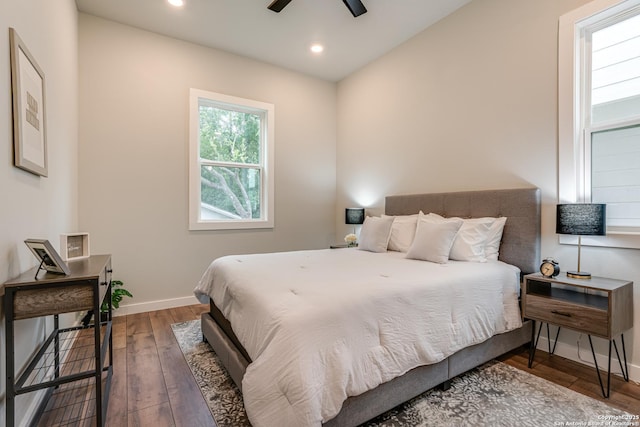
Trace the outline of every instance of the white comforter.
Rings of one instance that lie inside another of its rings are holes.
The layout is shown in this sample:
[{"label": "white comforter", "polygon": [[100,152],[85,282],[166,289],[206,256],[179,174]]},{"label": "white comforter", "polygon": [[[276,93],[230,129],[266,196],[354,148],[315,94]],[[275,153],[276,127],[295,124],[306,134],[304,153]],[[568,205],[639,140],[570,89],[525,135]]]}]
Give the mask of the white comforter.
[{"label": "white comforter", "polygon": [[519,269],[501,262],[473,263],[452,261],[444,265],[405,259],[403,253],[391,252],[378,254],[353,249],[327,250],[222,257],[214,261],[203,276],[194,292],[201,302],[207,303],[210,296],[232,325],[234,331],[252,359],[243,379],[243,397],[248,416],[253,426],[317,426],[337,415],[346,397],[358,395],[421,365],[435,363],[463,348],[484,341],[492,336],[521,326],[517,297],[519,286]]}]

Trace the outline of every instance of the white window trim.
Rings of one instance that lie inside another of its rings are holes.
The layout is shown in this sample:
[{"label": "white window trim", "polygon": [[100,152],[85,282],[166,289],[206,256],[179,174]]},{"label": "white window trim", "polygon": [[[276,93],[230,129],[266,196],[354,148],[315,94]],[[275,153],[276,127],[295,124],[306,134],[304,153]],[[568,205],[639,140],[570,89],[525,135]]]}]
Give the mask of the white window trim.
[{"label": "white window trim", "polygon": [[[189,104],[189,230],[222,230],[274,228],[274,185],[275,119],[275,108],[273,104],[256,101],[212,92],[191,88]],[[219,220],[201,220],[200,215],[201,193],[201,176],[199,156],[199,99],[206,99],[228,104],[234,109],[239,105],[264,112],[266,117],[266,126],[263,130],[262,140],[263,146],[261,147],[264,158],[264,163],[262,168],[261,219]]]},{"label": "white window trim", "polygon": [[[577,55],[581,41],[581,29],[592,23],[595,16],[605,11],[615,14],[640,4],[640,0],[595,0],[560,17],[559,21],[558,42],[558,135],[559,139],[558,156],[559,203],[577,203],[585,201],[586,191],[580,176],[584,176],[584,161],[589,155],[584,149],[581,117],[580,82],[577,76],[577,68],[581,66],[582,60]],[[582,236],[582,245],[629,248],[640,248],[640,233],[613,231],[608,230],[606,236]],[[559,235],[559,243],[564,244],[578,244],[578,236]]]}]

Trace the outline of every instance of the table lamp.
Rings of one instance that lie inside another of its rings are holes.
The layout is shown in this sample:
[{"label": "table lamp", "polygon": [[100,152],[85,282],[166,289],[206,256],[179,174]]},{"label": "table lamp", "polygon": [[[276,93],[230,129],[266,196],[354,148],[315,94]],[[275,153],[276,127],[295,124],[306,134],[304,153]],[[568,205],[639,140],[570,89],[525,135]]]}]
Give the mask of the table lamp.
[{"label": "table lamp", "polygon": [[349,225],[354,225],[354,235],[355,233],[355,225],[363,224],[365,217],[365,208],[345,208],[345,223]]},{"label": "table lamp", "polygon": [[581,235],[591,236],[600,235],[606,235],[606,204],[585,204],[557,204],[556,234],[578,235],[578,260],[577,271],[570,271],[566,273],[568,277],[580,279],[591,279],[591,273],[581,271],[580,263],[581,251]]}]

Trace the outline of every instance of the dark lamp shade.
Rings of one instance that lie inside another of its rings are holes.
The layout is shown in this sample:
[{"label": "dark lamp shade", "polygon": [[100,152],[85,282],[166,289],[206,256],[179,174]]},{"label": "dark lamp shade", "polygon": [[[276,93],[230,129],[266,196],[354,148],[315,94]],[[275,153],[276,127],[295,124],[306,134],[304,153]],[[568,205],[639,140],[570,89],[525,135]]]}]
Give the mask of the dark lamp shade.
[{"label": "dark lamp shade", "polygon": [[345,208],[345,223],[350,225],[363,224],[365,216],[365,208]]},{"label": "dark lamp shade", "polygon": [[599,235],[606,235],[606,204],[557,204],[556,231],[557,234],[580,235],[594,236]]}]

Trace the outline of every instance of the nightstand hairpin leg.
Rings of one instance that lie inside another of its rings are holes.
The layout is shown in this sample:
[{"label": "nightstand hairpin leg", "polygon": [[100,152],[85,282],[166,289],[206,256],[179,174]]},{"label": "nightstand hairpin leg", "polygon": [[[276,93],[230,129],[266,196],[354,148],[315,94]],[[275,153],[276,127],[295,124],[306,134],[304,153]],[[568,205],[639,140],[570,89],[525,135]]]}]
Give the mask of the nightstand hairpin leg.
[{"label": "nightstand hairpin leg", "polygon": [[[532,335],[530,348],[529,357],[528,367],[531,368],[535,357],[535,351],[536,351],[542,328],[544,322],[540,322],[537,334],[534,341],[535,327],[535,323],[532,329]],[[554,354],[558,339],[560,330],[562,328],[558,327],[554,341],[553,348],[551,346],[551,341],[550,334],[549,323],[546,323],[548,346],[549,354]]]},{"label": "nightstand hairpin leg", "polygon": [[609,364],[608,377],[607,392],[605,393],[604,387],[600,373],[594,349],[592,344],[592,340],[590,335],[588,335],[590,345],[592,353],[594,359],[594,363],[595,367],[602,393],[605,398],[609,398],[610,384],[610,371],[611,349],[611,341],[609,341],[609,351],[608,360]]},{"label": "nightstand hairpin leg", "polygon": [[551,348],[550,336],[549,329],[549,325],[547,322],[547,334],[549,342],[548,341],[549,347],[549,352],[550,354],[554,354],[555,353],[555,349],[558,341],[558,338],[561,327],[558,326],[558,327],[554,341],[553,348]]},{"label": "nightstand hairpin leg", "polygon": [[614,341],[613,339],[613,343],[620,366],[621,371],[623,376],[623,378],[627,383],[629,380],[629,376],[627,360],[623,334],[621,334],[622,347],[624,362],[624,368],[623,365],[622,360],[618,351],[618,350],[615,339]]},{"label": "nightstand hairpin leg", "polygon": [[535,356],[536,342],[535,325],[535,321],[533,320],[532,319],[531,338],[529,351],[528,368],[532,367],[533,360]]},{"label": "nightstand hairpin leg", "polygon": [[592,343],[591,337],[589,334],[588,336],[591,348],[592,354],[594,358],[594,363],[595,367],[602,393],[605,398],[609,398],[610,394],[610,387],[611,365],[611,348],[613,343],[619,363],[622,374],[625,381],[629,381],[627,360],[626,357],[626,351],[624,341],[624,336],[625,335],[621,334],[622,347],[624,360],[624,367],[623,362],[620,357],[615,339],[609,340],[608,366],[607,377],[607,389],[605,394],[604,386],[601,377]]}]

